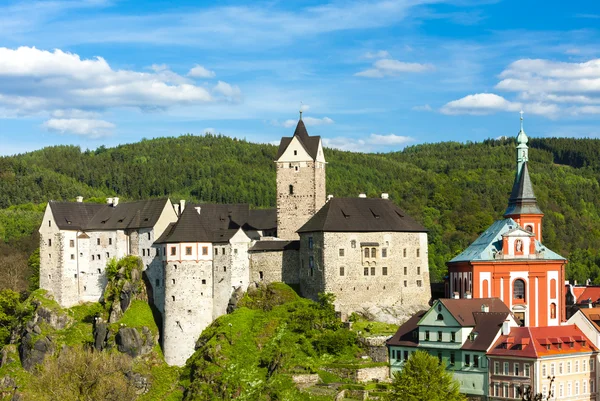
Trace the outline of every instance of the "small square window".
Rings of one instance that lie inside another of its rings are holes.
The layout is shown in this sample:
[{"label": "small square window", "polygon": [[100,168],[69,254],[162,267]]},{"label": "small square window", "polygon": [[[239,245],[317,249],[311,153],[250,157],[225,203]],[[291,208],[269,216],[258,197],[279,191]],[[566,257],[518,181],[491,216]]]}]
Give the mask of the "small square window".
[{"label": "small square window", "polygon": [[201,281],[204,286],[206,283],[206,279],[202,279],[202,281]]},{"label": "small square window", "polygon": [[340,248],[339,251],[339,256],[341,257],[345,256],[345,252],[344,248]]},{"label": "small square window", "polygon": [[75,247],[75,241],[74,240],[70,240],[70,247]]},{"label": "small square window", "polygon": [[207,254],[208,256],[208,247],[204,246],[202,248],[202,255],[206,256]]},{"label": "small square window", "polygon": [[369,274],[369,269],[370,268],[366,267],[364,269],[364,276],[368,276]]},{"label": "small square window", "polygon": [[417,287],[422,287],[422,282],[421,280],[418,280],[416,281]]},{"label": "small square window", "polygon": [[382,275],[384,275],[384,276],[388,274],[388,268],[384,266],[383,268],[382,266]]},{"label": "small square window", "polygon": [[237,254],[238,253],[238,249],[234,249],[234,254]]},{"label": "small square window", "polygon": [[78,276],[75,272],[74,277],[75,278],[79,277]]},{"label": "small square window", "polygon": [[[186,247],[186,255],[192,255],[192,247],[190,246],[188,247]],[[203,251],[204,253],[204,249],[203,247]]]},{"label": "small square window", "polygon": [[71,260],[75,260],[75,254],[71,254],[70,257]]},{"label": "small square window", "polygon": [[172,246],[170,251],[170,255],[173,256],[177,255],[176,254],[176,247]]},{"label": "small square window", "polygon": [[100,274],[101,274],[101,269],[97,269],[97,273]]}]

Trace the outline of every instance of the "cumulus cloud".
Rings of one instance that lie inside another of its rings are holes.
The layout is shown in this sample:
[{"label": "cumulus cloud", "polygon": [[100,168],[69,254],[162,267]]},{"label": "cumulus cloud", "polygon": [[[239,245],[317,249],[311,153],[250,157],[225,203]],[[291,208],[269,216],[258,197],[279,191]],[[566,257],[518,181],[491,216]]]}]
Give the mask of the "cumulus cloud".
[{"label": "cumulus cloud", "polygon": [[512,101],[498,95],[490,93],[469,95],[457,100],[448,103],[442,107],[441,112],[447,114],[484,114],[500,111],[515,111],[520,108],[529,113],[541,115],[551,118],[556,118],[562,109],[574,116],[586,114],[596,114],[597,107],[600,103],[600,59],[592,59],[582,63],[556,61],[541,59],[520,59],[510,64],[499,76],[500,80],[494,87],[499,91],[515,94],[518,101]]},{"label": "cumulus cloud", "polygon": [[107,121],[90,119],[69,119],[51,118],[42,125],[50,131],[58,132],[64,134],[72,134],[94,138],[98,138],[111,135],[115,125]]},{"label": "cumulus cloud", "polygon": [[376,145],[404,145],[415,140],[414,138],[407,136],[403,136],[392,134],[383,135],[375,134],[371,134],[369,138]]},{"label": "cumulus cloud", "polygon": [[191,69],[188,73],[187,75],[191,77],[198,78],[212,78],[216,75],[214,71],[209,70],[204,67],[200,65],[197,65]]},{"label": "cumulus cloud", "polygon": [[331,138],[324,138],[323,141],[324,146],[347,151],[364,152],[372,152],[393,151],[411,142],[415,142],[415,139],[411,137],[392,134],[381,135],[372,133],[366,139],[358,138],[339,137]]},{"label": "cumulus cloud", "polygon": [[[47,127],[55,131],[75,133],[81,135],[101,135],[109,128],[99,117],[101,112],[113,108],[129,107],[144,110],[165,109],[176,106],[197,105],[220,101],[240,101],[241,91],[237,86],[221,81],[211,90],[194,84],[191,80],[172,71],[165,65],[152,65],[147,72],[113,69],[102,56],[84,60],[76,54],[65,52],[59,49],[51,51],[41,50],[34,47],[20,47],[16,49],[0,47],[0,108],[20,116],[45,114],[53,117],[56,121],[49,120]],[[71,124],[64,129],[56,125],[58,120],[61,124]]]},{"label": "cumulus cloud", "polygon": [[[334,123],[334,120],[328,117],[319,118],[309,117],[303,117],[302,119],[307,126],[329,125]],[[298,120],[289,119],[280,124],[281,126],[288,128],[297,126]]]},{"label": "cumulus cloud", "polygon": [[403,62],[398,60],[387,58],[377,60],[373,63],[372,68],[358,72],[359,73],[353,74],[356,76],[374,78],[380,78],[388,76],[396,76],[405,73],[421,73],[434,70],[433,65],[427,64]]},{"label": "cumulus cloud", "polygon": [[381,51],[371,52],[367,52],[364,56],[365,58],[370,59],[388,58],[390,57],[390,53],[389,52],[384,50],[379,50]]}]

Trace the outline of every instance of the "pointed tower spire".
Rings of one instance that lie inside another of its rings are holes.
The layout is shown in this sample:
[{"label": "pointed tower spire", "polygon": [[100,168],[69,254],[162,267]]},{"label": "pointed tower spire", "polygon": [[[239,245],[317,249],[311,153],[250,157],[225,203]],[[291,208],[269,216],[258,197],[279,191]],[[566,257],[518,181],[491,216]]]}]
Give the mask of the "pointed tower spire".
[{"label": "pointed tower spire", "polygon": [[529,229],[536,235],[536,239],[541,240],[541,222],[543,215],[542,211],[538,207],[528,170],[528,139],[523,129],[523,113],[521,110],[520,125],[520,130],[517,136],[517,165],[515,179],[509,200],[508,206],[503,217],[515,219],[521,226]]}]

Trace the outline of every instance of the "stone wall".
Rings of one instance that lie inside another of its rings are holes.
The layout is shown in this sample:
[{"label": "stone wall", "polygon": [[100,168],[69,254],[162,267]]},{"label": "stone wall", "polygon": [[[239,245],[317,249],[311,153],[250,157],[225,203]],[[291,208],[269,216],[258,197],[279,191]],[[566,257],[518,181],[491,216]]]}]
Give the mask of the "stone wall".
[{"label": "stone wall", "polygon": [[193,354],[196,341],[201,333],[213,320],[213,286],[212,262],[207,260],[197,262],[191,261],[180,262],[174,261],[168,262],[165,267],[165,278],[166,284],[163,324],[163,349],[166,362],[170,365],[184,365],[189,356]]},{"label": "stone wall", "polygon": [[[329,292],[336,295],[336,309],[347,315],[354,311],[364,311],[365,309],[398,308],[426,306],[431,296],[430,291],[426,233],[377,232],[377,233],[305,233],[301,234],[300,256],[301,263],[300,272],[301,292],[314,300],[318,292]],[[314,276],[310,277],[309,260],[312,255],[315,265]],[[309,237],[312,237],[313,249],[309,249]],[[369,257],[365,257],[365,248],[369,248]],[[386,256],[381,255],[384,248]],[[375,257],[371,255],[375,248]]]},{"label": "stone wall", "polygon": [[213,320],[226,313],[228,304],[232,293],[231,272],[231,252],[232,254],[231,245],[227,243],[215,244],[213,248],[213,299]]},{"label": "stone wall", "polygon": [[389,366],[381,366],[377,367],[361,368],[356,371],[355,380],[359,382],[381,381],[385,381],[389,380]]},{"label": "stone wall", "polygon": [[267,251],[251,252],[249,256],[250,258],[250,282],[262,282],[266,283],[279,282],[283,282],[287,284],[298,284],[299,280],[298,276],[299,258],[299,254],[297,250],[288,250],[284,251]]},{"label": "stone wall", "polygon": [[[310,161],[300,161],[295,163],[277,162],[277,228],[278,238],[292,240],[299,239],[296,231],[314,215],[325,203],[325,163]],[[290,193],[290,186],[293,186],[293,193]]]}]

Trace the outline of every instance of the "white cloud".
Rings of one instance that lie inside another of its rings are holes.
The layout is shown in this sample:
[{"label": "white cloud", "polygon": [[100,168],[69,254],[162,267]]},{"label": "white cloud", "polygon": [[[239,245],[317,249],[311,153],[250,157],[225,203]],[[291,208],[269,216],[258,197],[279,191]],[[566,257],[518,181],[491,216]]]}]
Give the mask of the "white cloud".
[{"label": "white cloud", "polygon": [[390,53],[389,52],[384,50],[379,50],[381,51],[372,52],[368,52],[363,56],[368,59],[372,59],[377,58],[375,59],[384,58],[388,58],[390,57]]},{"label": "white cloud", "polygon": [[240,101],[242,96],[240,88],[237,86],[233,86],[227,83],[222,81],[218,81],[217,85],[213,88],[213,92],[224,96],[227,100],[236,102]]},{"label": "white cloud", "polygon": [[412,107],[412,110],[417,111],[424,111],[426,112],[433,111],[432,107],[428,104],[424,104],[426,105],[421,105]]},{"label": "white cloud", "polygon": [[374,62],[372,68],[358,72],[353,75],[357,76],[373,78],[380,78],[388,76],[396,76],[405,73],[420,73],[430,71],[434,69],[433,65],[429,64],[413,63],[399,61],[394,59],[384,58],[385,59],[380,59]]},{"label": "white cloud", "polygon": [[518,111],[522,108],[520,103],[514,103],[507,100],[501,96],[491,93],[477,93],[479,94],[469,95],[460,99],[449,102],[442,107],[440,111],[444,114],[470,114],[479,115],[492,113],[498,111]]},{"label": "white cloud", "polygon": [[341,137],[337,137],[333,138],[323,138],[323,145],[326,147],[347,151],[362,152],[366,151],[365,147],[366,143],[364,140],[351,138]]},{"label": "white cloud", "polygon": [[[334,120],[328,117],[319,118],[309,117],[303,117],[302,119],[307,126],[329,125],[334,123]],[[278,125],[288,128],[297,126],[298,120],[289,119],[281,123],[275,123]]]},{"label": "white cloud", "polygon": [[[34,47],[21,47],[14,49],[0,47],[0,107],[6,115],[24,116],[46,114],[65,124],[66,120],[83,127],[86,122],[99,121],[100,113],[111,108],[131,107],[144,111],[191,105],[203,105],[219,101],[239,102],[242,96],[240,87],[221,81],[210,91],[204,87],[195,85],[190,79],[173,72],[165,65],[155,64],[148,68],[153,72],[142,72],[131,70],[114,70],[104,58],[82,59],[77,55],[57,49],[50,51],[41,50]],[[108,127],[89,123],[87,130],[97,129],[95,135],[100,135],[100,129]],[[69,129],[60,132],[71,132],[83,135],[81,129]],[[57,131],[56,120],[47,127]]]},{"label": "white cloud", "polygon": [[600,114],[600,106],[592,106],[588,105],[586,106],[575,106],[568,109],[568,110],[572,115],[591,114]]},{"label": "white cloud", "polygon": [[414,138],[407,136],[401,136],[393,134],[382,135],[376,134],[370,134],[370,142],[374,142],[375,146],[382,145],[404,145],[415,140]]},{"label": "white cloud", "polygon": [[62,119],[52,118],[45,122],[43,125],[46,129],[64,134],[66,133],[89,137],[92,138],[98,138],[111,135],[115,125],[109,122],[103,120],[83,119]]},{"label": "white cloud", "polygon": [[216,75],[214,71],[209,70],[204,67],[200,65],[197,65],[191,69],[188,73],[187,75],[191,77],[198,78],[212,78]]},{"label": "white cloud", "polygon": [[302,104],[300,108],[300,110],[304,112],[309,110],[310,108],[310,106],[306,104]]}]

